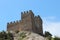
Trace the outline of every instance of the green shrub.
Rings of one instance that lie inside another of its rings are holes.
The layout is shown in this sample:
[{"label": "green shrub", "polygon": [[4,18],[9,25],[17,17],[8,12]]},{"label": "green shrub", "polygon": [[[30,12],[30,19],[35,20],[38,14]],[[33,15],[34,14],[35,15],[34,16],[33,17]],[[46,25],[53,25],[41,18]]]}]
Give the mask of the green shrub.
[{"label": "green shrub", "polygon": [[1,31],[3,32],[0,32],[0,40],[13,40],[13,36],[12,33],[8,32],[7,34],[5,31]]},{"label": "green shrub", "polygon": [[54,40],[60,40],[60,38],[59,37],[55,37]]},{"label": "green shrub", "polygon": [[20,37],[25,38],[26,37],[26,33],[22,32],[20,35]]}]

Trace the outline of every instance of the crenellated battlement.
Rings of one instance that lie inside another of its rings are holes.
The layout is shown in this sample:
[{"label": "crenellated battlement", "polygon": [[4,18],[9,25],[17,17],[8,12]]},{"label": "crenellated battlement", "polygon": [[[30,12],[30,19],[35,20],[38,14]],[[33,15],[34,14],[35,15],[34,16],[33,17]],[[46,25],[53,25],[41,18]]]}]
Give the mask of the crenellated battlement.
[{"label": "crenellated battlement", "polygon": [[37,18],[35,19],[39,19],[42,20],[40,16],[39,15],[34,17]]},{"label": "crenellated battlement", "polygon": [[22,22],[21,20],[17,21],[19,20],[11,22],[9,22],[7,23],[7,27],[8,26],[12,25],[13,26]]},{"label": "crenellated battlement", "polygon": [[23,11],[25,12],[21,12],[21,14],[22,16],[27,15],[28,15],[29,11]]},{"label": "crenellated battlement", "polygon": [[32,11],[33,10],[31,10],[27,11],[21,12],[21,19],[22,19],[30,15],[34,15]]},{"label": "crenellated battlement", "polygon": [[[21,12],[21,19],[22,19],[27,16],[28,17],[30,15],[34,15],[32,11],[33,10],[31,10],[27,11]],[[18,21],[8,22],[7,25],[8,26],[12,25],[13,26],[22,22],[22,20],[16,20]]]},{"label": "crenellated battlement", "polygon": [[33,14],[32,10],[27,11],[21,12],[22,16],[23,15]]}]

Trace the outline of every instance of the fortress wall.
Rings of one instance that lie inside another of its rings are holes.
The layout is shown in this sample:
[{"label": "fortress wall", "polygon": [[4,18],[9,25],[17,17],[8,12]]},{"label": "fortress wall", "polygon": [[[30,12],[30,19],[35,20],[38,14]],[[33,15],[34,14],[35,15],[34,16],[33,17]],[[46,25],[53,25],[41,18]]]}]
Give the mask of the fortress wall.
[{"label": "fortress wall", "polygon": [[19,25],[17,24],[19,24],[23,21],[20,20],[19,21],[15,21],[13,22],[7,23],[7,30],[16,30],[17,29]]},{"label": "fortress wall", "polygon": [[23,30],[21,31],[32,31],[38,33],[42,33],[43,35],[42,23],[42,18],[41,20],[40,16],[34,16],[33,12],[30,10],[28,11],[21,12],[21,20],[8,23],[7,24],[7,30],[10,31],[10,30],[14,31],[18,30],[19,31]]},{"label": "fortress wall", "polygon": [[39,33],[43,34],[42,23],[42,18],[41,20],[40,16],[35,16],[35,24],[38,30],[36,31]]}]

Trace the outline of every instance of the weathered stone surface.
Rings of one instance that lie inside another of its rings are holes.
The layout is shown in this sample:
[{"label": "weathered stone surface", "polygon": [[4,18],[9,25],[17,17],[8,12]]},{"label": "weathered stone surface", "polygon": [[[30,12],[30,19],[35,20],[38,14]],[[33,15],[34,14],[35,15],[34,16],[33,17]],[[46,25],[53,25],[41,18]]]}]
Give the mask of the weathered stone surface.
[{"label": "weathered stone surface", "polygon": [[[16,34],[15,35],[14,40],[46,40],[48,39],[44,37],[32,32],[22,31]],[[19,36],[21,35],[22,32],[25,37],[21,38],[23,36]]]}]

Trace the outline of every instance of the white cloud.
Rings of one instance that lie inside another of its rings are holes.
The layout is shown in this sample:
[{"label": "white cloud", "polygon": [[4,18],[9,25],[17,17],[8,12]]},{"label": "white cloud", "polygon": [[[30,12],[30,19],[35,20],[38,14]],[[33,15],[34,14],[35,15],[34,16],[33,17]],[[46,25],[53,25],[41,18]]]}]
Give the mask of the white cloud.
[{"label": "white cloud", "polygon": [[43,19],[43,27],[44,31],[48,31],[54,36],[60,36],[60,22],[55,22],[51,21],[56,19],[56,17],[46,17],[44,18]]}]

